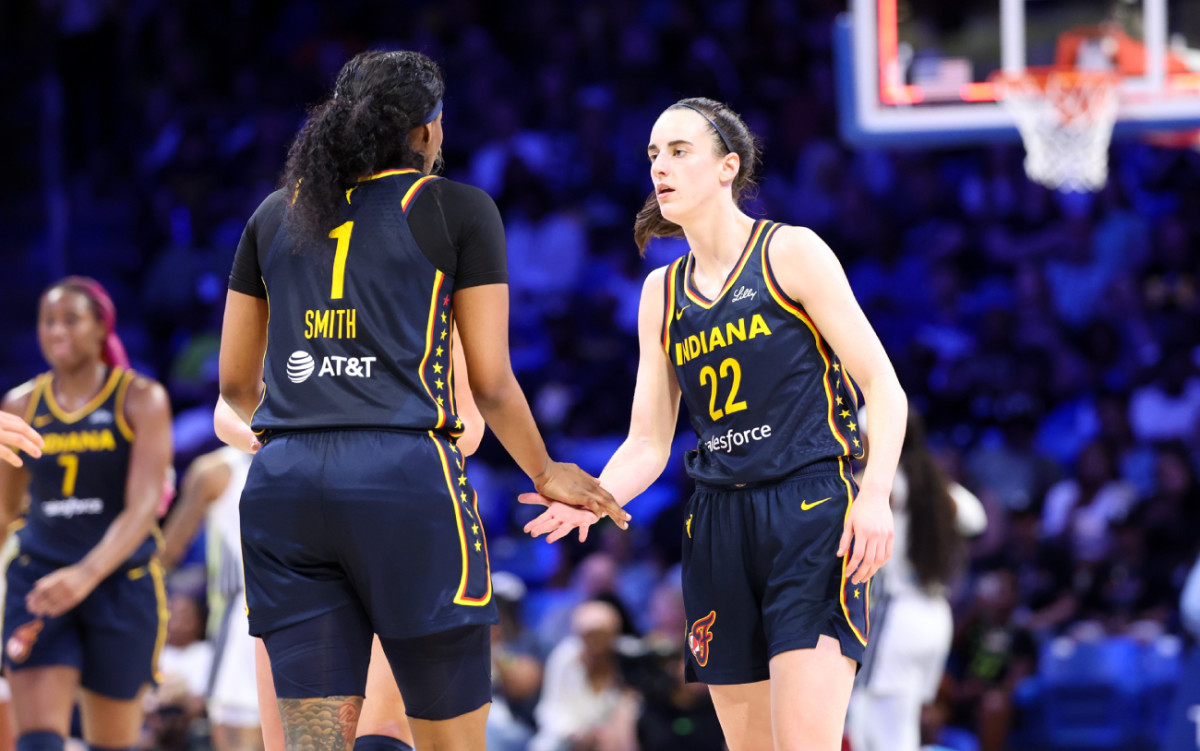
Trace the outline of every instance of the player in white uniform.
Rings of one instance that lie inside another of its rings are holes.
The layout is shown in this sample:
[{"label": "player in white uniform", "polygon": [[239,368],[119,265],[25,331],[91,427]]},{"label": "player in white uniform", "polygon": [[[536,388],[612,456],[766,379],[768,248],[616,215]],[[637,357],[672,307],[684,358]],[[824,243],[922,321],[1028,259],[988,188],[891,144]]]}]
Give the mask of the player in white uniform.
[{"label": "player in white uniform", "polygon": [[255,647],[247,623],[238,508],[241,493],[253,455],[228,447],[224,447],[196,459],[186,473],[179,502],[166,527],[165,563],[173,567],[191,543],[203,518],[206,528],[209,612],[208,637],[214,642],[215,652],[207,702],[214,748],[218,751],[259,751],[263,746],[258,702],[255,684]]},{"label": "player in white uniform", "polygon": [[866,654],[851,701],[847,726],[854,751],[918,751],[920,747],[920,719],[922,706],[935,699],[951,644],[954,623],[945,591],[958,563],[962,536],[975,536],[983,532],[988,522],[980,500],[960,485],[943,478],[927,448],[924,427],[918,412],[910,408],[906,435],[891,495],[896,553],[877,575],[877,586],[881,592],[871,613],[874,636]]}]

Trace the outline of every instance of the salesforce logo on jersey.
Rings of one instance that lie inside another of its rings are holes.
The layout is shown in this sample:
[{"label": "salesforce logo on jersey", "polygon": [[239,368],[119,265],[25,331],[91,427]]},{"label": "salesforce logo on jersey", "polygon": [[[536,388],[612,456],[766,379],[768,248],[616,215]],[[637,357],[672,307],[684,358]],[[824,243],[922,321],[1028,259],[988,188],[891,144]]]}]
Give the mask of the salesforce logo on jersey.
[{"label": "salesforce logo on jersey", "polygon": [[317,377],[372,377],[372,364],[376,361],[376,357],[323,356],[320,370],[317,371],[315,358],[309,353],[304,351],[294,351],[288,359],[286,368],[288,380],[297,384],[307,381],[316,372]]}]

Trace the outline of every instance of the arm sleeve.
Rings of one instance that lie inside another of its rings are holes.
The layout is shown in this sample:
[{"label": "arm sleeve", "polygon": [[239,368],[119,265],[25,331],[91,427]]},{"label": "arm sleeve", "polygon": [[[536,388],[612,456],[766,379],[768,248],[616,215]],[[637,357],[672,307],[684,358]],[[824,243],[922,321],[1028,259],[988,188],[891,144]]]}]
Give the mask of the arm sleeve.
[{"label": "arm sleeve", "polygon": [[262,276],[260,250],[268,250],[281,221],[283,191],[277,191],[265,199],[248,221],[240,240],[234,257],[233,266],[229,277],[228,288],[241,293],[264,299],[267,295]]},{"label": "arm sleeve", "polygon": [[478,188],[449,180],[437,180],[426,189],[411,208],[408,219],[410,230],[422,251],[436,267],[455,278],[455,289],[496,283],[507,283],[508,279],[504,230],[498,209],[489,195]]}]

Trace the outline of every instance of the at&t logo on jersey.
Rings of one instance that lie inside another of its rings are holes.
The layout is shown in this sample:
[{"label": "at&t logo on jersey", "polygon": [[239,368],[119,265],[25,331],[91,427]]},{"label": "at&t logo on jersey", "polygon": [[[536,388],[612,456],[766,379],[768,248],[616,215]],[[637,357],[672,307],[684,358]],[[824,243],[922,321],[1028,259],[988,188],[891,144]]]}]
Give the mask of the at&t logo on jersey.
[{"label": "at&t logo on jersey", "polygon": [[688,635],[688,646],[694,657],[698,666],[705,667],[708,661],[710,652],[710,644],[713,638],[711,628],[715,622],[716,614],[714,609],[705,617],[696,621],[691,628]]},{"label": "at&t logo on jersey", "polygon": [[301,383],[308,379],[314,371],[315,367],[314,359],[309,353],[301,351],[295,351],[289,358],[287,364],[287,374],[289,379],[294,383]]},{"label": "at&t logo on jersey", "polygon": [[[316,372],[317,377],[345,377],[368,378],[372,376],[372,365],[378,359],[375,357],[323,356],[320,370]],[[307,381],[313,374],[316,369],[315,360],[311,354],[303,351],[294,351],[287,361],[287,375],[290,381],[297,384]]]}]

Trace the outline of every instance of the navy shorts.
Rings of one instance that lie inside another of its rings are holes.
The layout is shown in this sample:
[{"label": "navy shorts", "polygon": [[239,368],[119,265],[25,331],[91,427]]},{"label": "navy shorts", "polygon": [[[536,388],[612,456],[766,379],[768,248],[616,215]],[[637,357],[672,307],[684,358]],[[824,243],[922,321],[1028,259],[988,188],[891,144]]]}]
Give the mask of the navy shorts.
[{"label": "navy shorts", "polygon": [[769,679],[769,659],[782,652],[815,647],[822,633],[838,640],[842,653],[860,663],[867,641],[870,582],[854,586],[844,576],[846,559],[836,554],[847,513],[857,491],[848,462],[825,461],[805,468],[778,484],[723,489],[699,483],[685,510],[682,581],[688,632],[687,680],[715,684],[741,684]]},{"label": "navy shorts", "polygon": [[466,477],[463,460],[453,445],[436,434],[375,430],[284,432],[269,439],[253,460],[242,496],[240,510],[250,633],[260,635],[343,609],[365,620],[363,627],[383,638],[408,639],[467,626],[497,623],[498,615],[492,597],[486,541],[477,508],[477,496]]},{"label": "navy shorts", "polygon": [[82,688],[112,699],[127,700],[136,698],[143,686],[155,679],[159,654],[166,638],[167,608],[162,571],[157,561],[121,568],[104,580],[76,607],[60,617],[44,619],[33,617],[25,608],[25,598],[40,578],[63,566],[20,554],[18,540],[14,538],[6,545],[5,594],[2,635],[4,647],[4,665],[8,671],[50,666],[69,666],[80,670]]}]

